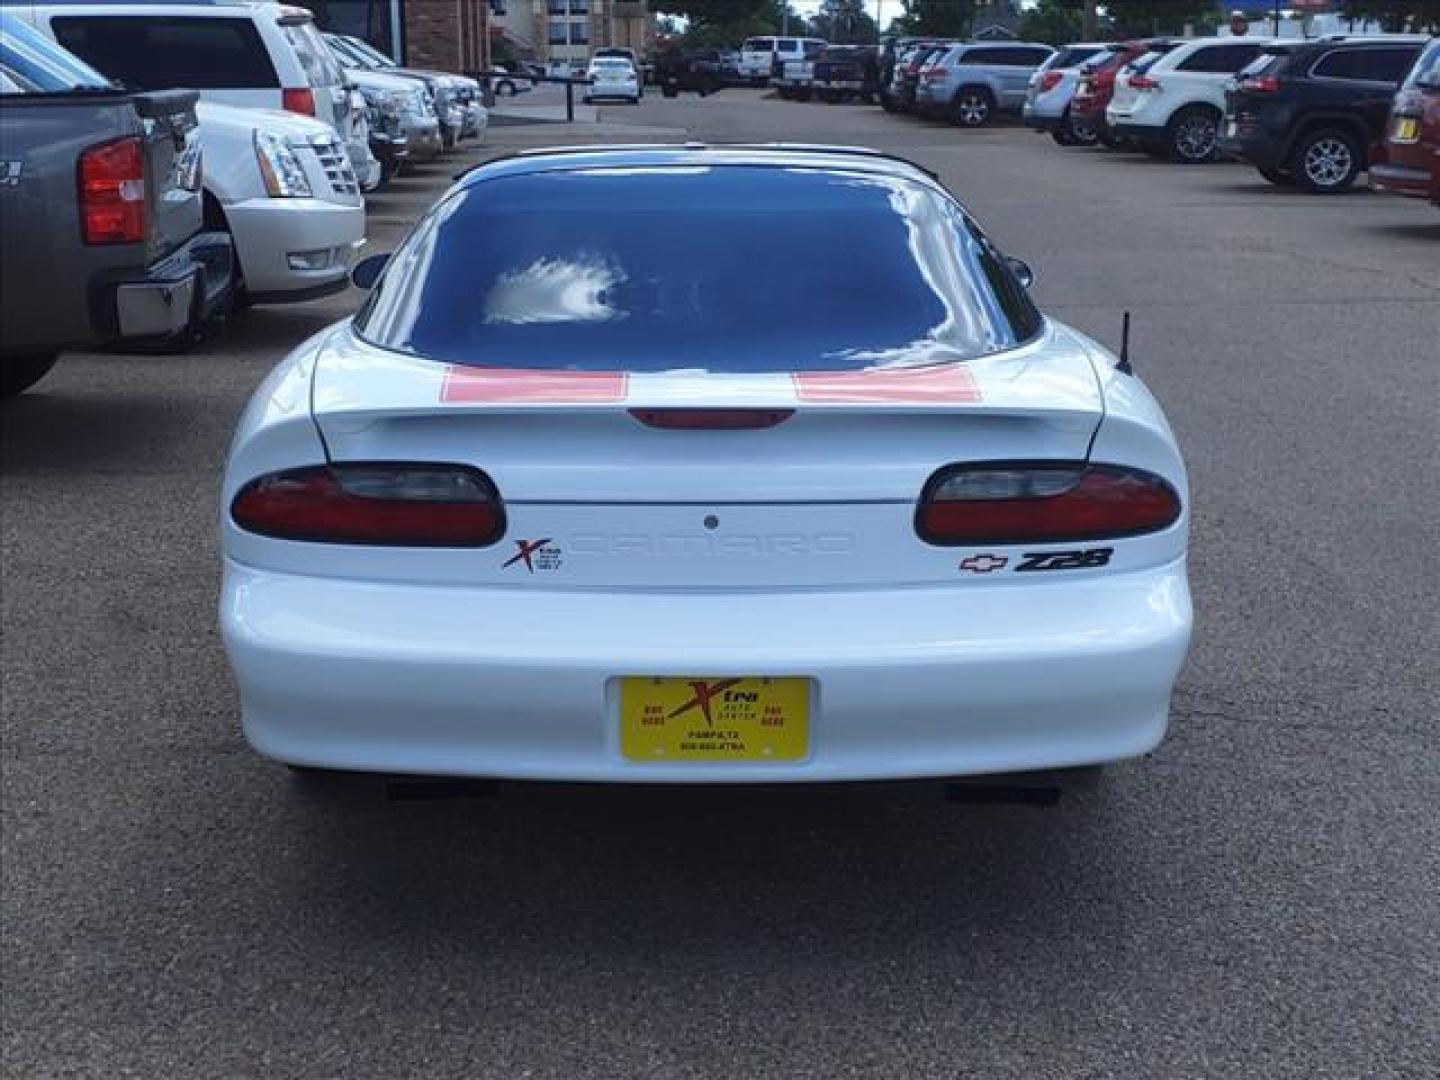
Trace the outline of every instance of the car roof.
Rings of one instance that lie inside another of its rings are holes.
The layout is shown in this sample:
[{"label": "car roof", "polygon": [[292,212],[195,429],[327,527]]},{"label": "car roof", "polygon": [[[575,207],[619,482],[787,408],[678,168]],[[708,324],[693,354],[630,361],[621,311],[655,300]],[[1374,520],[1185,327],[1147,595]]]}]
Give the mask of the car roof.
[{"label": "car roof", "polygon": [[483,163],[461,174],[461,186],[508,176],[605,168],[686,167],[724,165],[762,166],[786,168],[844,169],[918,181],[942,190],[936,174],[912,162],[867,148],[823,145],[773,143],[763,144],[693,143],[677,144],[647,144],[563,147],[522,151]]}]

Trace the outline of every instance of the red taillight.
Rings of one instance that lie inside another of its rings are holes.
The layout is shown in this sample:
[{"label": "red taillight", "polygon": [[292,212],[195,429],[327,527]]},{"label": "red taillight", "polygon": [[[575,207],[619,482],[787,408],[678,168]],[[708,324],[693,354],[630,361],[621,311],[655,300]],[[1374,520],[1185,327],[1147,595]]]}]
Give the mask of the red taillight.
[{"label": "red taillight", "polygon": [[367,463],[302,468],[265,475],[244,485],[233,501],[230,514],[237,525],[250,532],[281,539],[330,543],[411,546],[483,547],[495,543],[505,533],[504,511],[494,485],[481,472],[465,466]]},{"label": "red taillight", "polygon": [[1162,478],[1141,470],[1109,465],[1031,463],[989,463],[941,470],[927,485],[916,515],[916,529],[922,540],[935,545],[1018,544],[1093,540],[1137,535],[1166,528],[1178,519],[1181,508],[1176,490]]},{"label": "red taillight", "polygon": [[1268,75],[1241,80],[1240,89],[1245,92],[1268,93],[1280,92],[1280,80],[1276,76]]},{"label": "red taillight", "polygon": [[144,147],[140,136],[129,136],[89,148],[80,155],[78,170],[79,201],[83,241],[87,244],[98,245],[144,242],[147,234],[147,218]]},{"label": "red taillight", "polygon": [[948,75],[948,71],[943,67],[937,66],[926,70],[921,73],[921,78],[928,82],[944,81]]},{"label": "red taillight", "polygon": [[1061,81],[1064,75],[1059,71],[1047,71],[1040,76],[1039,89],[1042,93],[1052,91]]},{"label": "red taillight", "polygon": [[1159,81],[1143,74],[1134,74],[1128,79],[1129,86],[1138,90],[1156,90],[1160,89],[1160,85]]},{"label": "red taillight", "polygon": [[788,409],[630,409],[630,415],[646,426],[663,429],[728,430],[751,430],[771,428],[779,425],[791,417],[795,411]]},{"label": "red taillight", "polygon": [[282,106],[283,110],[310,116],[316,116],[316,108],[313,90],[308,88],[300,89],[283,89],[282,94]]}]

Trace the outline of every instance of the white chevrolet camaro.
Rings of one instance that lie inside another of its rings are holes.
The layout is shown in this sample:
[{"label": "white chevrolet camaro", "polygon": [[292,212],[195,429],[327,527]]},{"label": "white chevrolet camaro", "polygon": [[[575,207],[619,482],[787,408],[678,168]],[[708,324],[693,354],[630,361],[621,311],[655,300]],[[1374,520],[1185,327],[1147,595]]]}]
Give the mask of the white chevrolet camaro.
[{"label": "white chevrolet camaro", "polygon": [[696,146],[544,150],[474,169],[446,193],[390,258],[360,313],[301,344],[257,389],[233,440],[224,482],[222,629],[241,695],[245,733],[259,752],[296,766],[395,774],[610,781],[781,782],[963,776],[1083,767],[1141,755],[1160,742],[1192,625],[1186,573],[1187,483],[1176,441],[1150,392],[1102,346],[1038,312],[1026,290],[1027,267],[1002,255],[931,174],[895,158],[843,148]]}]

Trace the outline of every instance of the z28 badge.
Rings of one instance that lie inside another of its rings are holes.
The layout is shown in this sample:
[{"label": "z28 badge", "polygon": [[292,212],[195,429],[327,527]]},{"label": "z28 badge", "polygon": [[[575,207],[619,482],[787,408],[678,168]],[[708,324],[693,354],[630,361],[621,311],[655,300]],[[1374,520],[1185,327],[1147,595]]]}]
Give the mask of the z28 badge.
[{"label": "z28 badge", "polygon": [[1106,547],[1083,550],[1035,553],[1025,553],[1019,563],[1015,568],[1015,572],[1064,570],[1099,568],[1107,565],[1113,553],[1114,548]]}]

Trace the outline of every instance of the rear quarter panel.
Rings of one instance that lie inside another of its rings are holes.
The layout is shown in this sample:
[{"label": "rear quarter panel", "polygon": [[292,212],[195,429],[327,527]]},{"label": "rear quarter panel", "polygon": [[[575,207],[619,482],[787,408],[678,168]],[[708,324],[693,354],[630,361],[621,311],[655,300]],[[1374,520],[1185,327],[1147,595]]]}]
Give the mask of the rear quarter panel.
[{"label": "rear quarter panel", "polygon": [[87,343],[93,339],[89,284],[97,273],[146,264],[146,245],[87,246],[82,242],[78,205],[77,172],[80,153],[93,145],[141,132],[140,123],[128,98],[60,99],[0,96],[0,281],[0,347],[7,352]]}]

